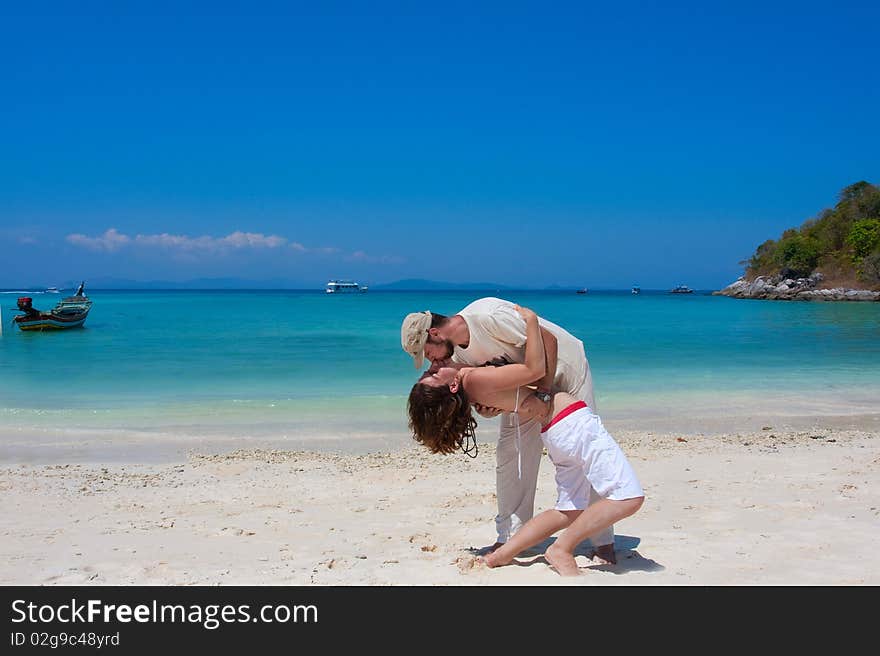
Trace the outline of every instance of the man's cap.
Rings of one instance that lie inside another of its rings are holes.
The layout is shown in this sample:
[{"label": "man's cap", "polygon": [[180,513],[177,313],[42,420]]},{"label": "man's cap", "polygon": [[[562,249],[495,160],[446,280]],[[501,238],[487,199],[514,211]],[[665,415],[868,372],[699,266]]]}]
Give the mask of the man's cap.
[{"label": "man's cap", "polygon": [[428,335],[428,330],[431,326],[432,318],[432,313],[429,311],[409,313],[403,321],[401,328],[401,343],[403,350],[413,357],[415,368],[419,369],[423,366],[424,358],[424,348]]}]

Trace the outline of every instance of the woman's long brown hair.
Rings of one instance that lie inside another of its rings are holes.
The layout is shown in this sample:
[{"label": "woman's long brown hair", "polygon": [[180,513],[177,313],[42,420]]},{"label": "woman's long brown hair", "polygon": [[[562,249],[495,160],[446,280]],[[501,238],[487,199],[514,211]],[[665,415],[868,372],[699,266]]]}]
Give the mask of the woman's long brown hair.
[{"label": "woman's long brown hair", "polygon": [[[476,421],[473,417],[468,397],[462,386],[453,394],[447,385],[431,386],[417,382],[411,390],[408,401],[409,426],[416,441],[424,445],[433,453],[450,454],[461,448],[468,456],[476,444],[475,435]],[[474,446],[468,446],[473,439]]]}]

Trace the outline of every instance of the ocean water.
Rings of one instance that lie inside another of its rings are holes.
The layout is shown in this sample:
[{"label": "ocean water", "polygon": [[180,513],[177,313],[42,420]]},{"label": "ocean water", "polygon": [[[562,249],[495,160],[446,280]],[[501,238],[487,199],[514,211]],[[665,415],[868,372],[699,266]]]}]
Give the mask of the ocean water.
[{"label": "ocean water", "polygon": [[[391,435],[397,440],[406,434],[405,401],[418,373],[400,346],[400,322],[407,313],[427,309],[450,315],[480,296],[498,295],[530,307],[583,340],[592,370],[599,413],[621,424],[639,417],[744,414],[758,408],[797,412],[880,412],[880,304],[777,302],[737,300],[701,293],[678,295],[644,290],[638,297],[626,292],[381,292],[330,296],[319,291],[88,291],[95,304],[82,330],[26,334],[11,324],[18,291],[2,293],[3,331],[0,341],[0,435],[50,433],[54,435],[117,434],[121,431],[158,435],[268,437],[301,445],[310,439]],[[34,305],[47,310],[59,296],[36,294]]]}]

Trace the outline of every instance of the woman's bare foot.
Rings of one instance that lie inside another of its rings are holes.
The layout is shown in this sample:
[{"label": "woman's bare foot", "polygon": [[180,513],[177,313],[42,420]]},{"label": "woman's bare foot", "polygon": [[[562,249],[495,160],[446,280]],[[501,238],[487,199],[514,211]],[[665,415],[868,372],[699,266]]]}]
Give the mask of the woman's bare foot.
[{"label": "woman's bare foot", "polygon": [[545,558],[552,568],[553,568],[562,576],[576,576],[580,574],[579,570],[574,557],[572,554],[559,547],[554,544],[549,546],[545,552]]},{"label": "woman's bare foot", "polygon": [[503,544],[491,553],[486,554],[481,557],[487,566],[491,568],[503,566],[508,564],[513,560],[513,556],[507,554]]}]

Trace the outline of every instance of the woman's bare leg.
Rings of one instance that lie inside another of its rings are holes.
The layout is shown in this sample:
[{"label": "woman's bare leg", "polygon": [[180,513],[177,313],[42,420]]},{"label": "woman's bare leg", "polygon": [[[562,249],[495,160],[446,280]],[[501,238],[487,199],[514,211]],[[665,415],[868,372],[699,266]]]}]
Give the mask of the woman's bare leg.
[{"label": "woman's bare leg", "polygon": [[591,505],[577,516],[557,539],[545,552],[546,559],[557,571],[560,575],[567,576],[579,574],[573,552],[580,542],[610,526],[635,513],[642,505],[645,497],[637,497],[632,499],[622,500],[601,499]]},{"label": "woman's bare leg", "polygon": [[505,565],[511,562],[516,555],[525,549],[544,540],[558,531],[568,527],[581,511],[574,511],[564,512],[556,510],[547,510],[534,517],[524,524],[507,542],[490,554],[484,557],[484,560],[489,567],[495,567]]}]

